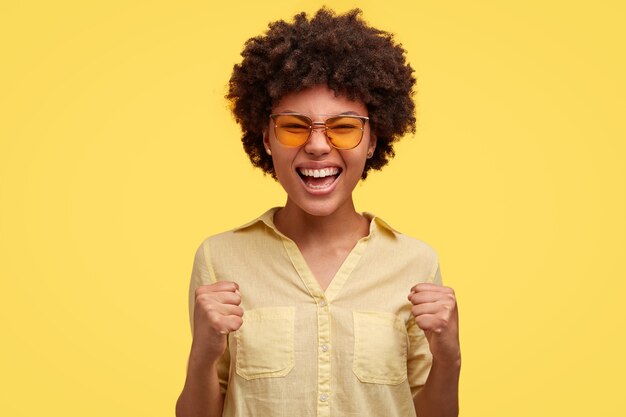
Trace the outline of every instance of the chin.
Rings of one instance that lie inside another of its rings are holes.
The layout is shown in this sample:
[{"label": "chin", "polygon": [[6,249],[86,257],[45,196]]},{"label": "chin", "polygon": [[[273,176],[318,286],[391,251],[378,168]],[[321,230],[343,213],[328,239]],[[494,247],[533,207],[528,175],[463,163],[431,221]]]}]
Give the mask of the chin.
[{"label": "chin", "polygon": [[340,211],[345,205],[351,203],[348,201],[339,202],[335,199],[329,199],[315,201],[311,201],[307,199],[305,199],[309,201],[291,201],[296,206],[302,211],[312,216],[321,217],[329,216],[334,214]]}]

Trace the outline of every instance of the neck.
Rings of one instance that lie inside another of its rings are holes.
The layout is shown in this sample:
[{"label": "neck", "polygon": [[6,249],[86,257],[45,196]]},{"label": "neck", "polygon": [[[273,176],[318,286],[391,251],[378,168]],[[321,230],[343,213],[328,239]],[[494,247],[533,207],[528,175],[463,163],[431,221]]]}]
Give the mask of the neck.
[{"label": "neck", "polygon": [[351,200],[331,214],[323,216],[310,215],[288,199],[285,207],[275,213],[274,222],[279,231],[298,244],[318,243],[322,242],[326,244],[339,243],[344,240],[357,240],[369,234],[369,221],[356,212],[354,205]]}]

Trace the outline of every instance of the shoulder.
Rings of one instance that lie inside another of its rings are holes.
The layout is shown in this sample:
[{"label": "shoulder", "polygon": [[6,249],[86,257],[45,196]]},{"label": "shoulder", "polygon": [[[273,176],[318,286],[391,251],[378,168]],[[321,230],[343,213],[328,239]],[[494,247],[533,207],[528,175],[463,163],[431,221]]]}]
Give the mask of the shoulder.
[{"label": "shoulder", "polygon": [[250,249],[251,247],[261,245],[273,236],[271,234],[273,214],[277,208],[272,208],[267,211],[258,217],[239,226],[207,237],[200,244],[198,251],[202,251],[206,254],[216,251],[225,250],[234,251]]},{"label": "shoulder", "polygon": [[433,261],[437,260],[438,256],[436,250],[432,246],[425,242],[421,240],[396,231],[397,246],[407,250],[414,255],[424,258],[432,259]]},{"label": "shoulder", "polygon": [[434,248],[424,241],[414,237],[405,234],[392,227],[384,220],[374,215],[367,213],[367,215],[371,220],[372,223],[371,230],[375,230],[384,238],[380,239],[383,245],[389,247],[393,250],[402,252],[428,259],[437,260],[437,254]]},{"label": "shoulder", "polygon": [[437,272],[439,268],[439,258],[436,250],[427,243],[419,239],[397,232],[396,233],[396,243],[393,251],[398,254],[397,256],[413,268],[421,270],[425,273],[426,282],[436,280]]}]

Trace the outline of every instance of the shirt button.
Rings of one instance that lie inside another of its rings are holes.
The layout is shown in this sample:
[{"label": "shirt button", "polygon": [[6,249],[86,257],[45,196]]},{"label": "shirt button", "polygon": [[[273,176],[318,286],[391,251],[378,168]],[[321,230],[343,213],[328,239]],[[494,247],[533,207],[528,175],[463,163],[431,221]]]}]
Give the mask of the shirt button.
[{"label": "shirt button", "polygon": [[325,344],[321,346],[321,348],[323,352],[327,352],[329,348],[328,345]]},{"label": "shirt button", "polygon": [[321,300],[319,303],[320,306],[322,307],[326,306],[326,302],[325,300]]},{"label": "shirt button", "polygon": [[321,394],[319,398],[321,399],[319,400],[323,402],[327,401],[328,397],[328,395],[326,394]]}]

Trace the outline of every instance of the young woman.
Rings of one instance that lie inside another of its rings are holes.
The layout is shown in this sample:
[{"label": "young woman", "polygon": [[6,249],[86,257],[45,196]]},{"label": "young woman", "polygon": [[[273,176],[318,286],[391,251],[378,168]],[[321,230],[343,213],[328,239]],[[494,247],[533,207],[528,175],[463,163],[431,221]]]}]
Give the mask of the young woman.
[{"label": "young woman", "polygon": [[270,24],[268,33],[249,40],[230,81],[229,99],[238,123],[242,126],[244,147],[253,164],[278,180],[288,194],[285,206],[271,209],[248,224],[204,240],[196,254],[190,288],[190,309],[193,337],[186,382],[176,406],[176,416],[290,416],[456,416],[458,412],[458,382],[460,367],[457,309],[453,289],[442,286],[437,255],[427,244],[399,233],[375,215],[356,212],[351,194],[359,180],[364,179],[370,169],[381,169],[393,155],[393,142],[415,127],[412,69],[405,61],[403,48],[393,41],[392,35],[366,25],[357,9],[340,16],[324,8],[311,18],[301,13],[290,23],[280,21]]}]

